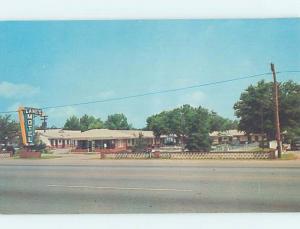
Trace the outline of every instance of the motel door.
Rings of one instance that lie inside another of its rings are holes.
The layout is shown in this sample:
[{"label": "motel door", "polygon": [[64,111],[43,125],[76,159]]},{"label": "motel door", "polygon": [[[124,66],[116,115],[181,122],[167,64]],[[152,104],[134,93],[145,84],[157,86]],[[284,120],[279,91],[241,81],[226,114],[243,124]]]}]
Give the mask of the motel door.
[{"label": "motel door", "polygon": [[92,152],[92,141],[88,141],[88,152]]}]

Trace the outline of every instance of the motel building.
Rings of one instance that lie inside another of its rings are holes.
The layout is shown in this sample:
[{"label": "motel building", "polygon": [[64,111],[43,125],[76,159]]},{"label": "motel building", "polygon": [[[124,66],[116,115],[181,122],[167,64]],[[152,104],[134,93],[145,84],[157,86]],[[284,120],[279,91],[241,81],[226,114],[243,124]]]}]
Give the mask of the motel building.
[{"label": "motel building", "polygon": [[39,139],[46,144],[49,148],[69,148],[73,152],[119,152],[131,149],[142,134],[142,137],[146,142],[149,147],[153,146],[157,142],[152,131],[128,130],[120,130],[98,129],[94,129],[82,132],[80,131],[75,131],[59,129],[49,129],[45,132],[42,130],[36,130]]},{"label": "motel building", "polygon": [[[72,152],[86,152],[113,153],[125,151],[130,151],[141,135],[149,148],[155,146],[177,145],[181,145],[181,141],[174,135],[163,135],[158,139],[156,139],[152,131],[130,130],[120,130],[98,129],[94,129],[82,132],[78,131],[58,129],[49,129],[45,132],[42,130],[36,130],[37,135],[39,140],[46,144],[49,148],[64,148],[71,149]],[[210,133],[210,137],[213,146],[225,144],[236,145],[261,142],[264,136],[263,134],[250,134],[248,135],[244,132],[236,130],[229,130],[225,131],[217,131]]]},{"label": "motel building", "polygon": [[229,144],[244,144],[251,143],[260,142],[265,138],[265,134],[257,133],[246,134],[244,131],[240,131],[236,130],[232,129],[234,130],[219,131],[215,131],[209,134],[212,141],[212,145]]}]

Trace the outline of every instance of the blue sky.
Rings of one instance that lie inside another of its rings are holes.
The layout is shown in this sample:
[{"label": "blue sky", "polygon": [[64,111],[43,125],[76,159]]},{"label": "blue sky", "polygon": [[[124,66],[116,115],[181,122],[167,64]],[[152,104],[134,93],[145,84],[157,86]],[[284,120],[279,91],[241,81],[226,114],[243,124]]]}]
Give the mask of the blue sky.
[{"label": "blue sky", "polygon": [[[41,107],[105,99],[143,93],[152,91],[176,88],[267,72],[269,71],[269,63],[273,60],[278,71],[289,70],[300,70],[300,19],[269,19],[267,20],[165,20],[65,21],[44,21],[0,22],[0,111],[16,110],[19,105]],[[166,109],[171,109],[186,103],[211,109],[228,118],[234,118],[233,104],[239,99],[240,93],[249,85],[263,78],[271,81],[271,76],[248,79],[219,85],[190,89],[185,91],[156,95],[106,103],[46,110],[49,117],[49,125],[62,126],[67,117],[74,114],[80,116],[86,113],[100,117],[105,120],[108,114],[117,113],[124,113],[135,127],[143,127],[147,117]],[[279,82],[291,79],[300,83],[300,73],[288,73],[278,76]]]}]

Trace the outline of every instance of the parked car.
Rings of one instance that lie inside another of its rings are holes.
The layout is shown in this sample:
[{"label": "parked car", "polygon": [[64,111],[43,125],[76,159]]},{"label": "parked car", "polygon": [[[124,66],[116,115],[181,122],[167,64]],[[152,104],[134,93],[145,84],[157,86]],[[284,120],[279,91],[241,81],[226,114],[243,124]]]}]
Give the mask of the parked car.
[{"label": "parked car", "polygon": [[300,150],[300,137],[297,137],[293,139],[291,143],[291,150]]},{"label": "parked car", "polygon": [[15,149],[11,146],[2,146],[1,144],[0,149],[0,154],[3,155],[5,154],[6,156],[6,154],[15,155]]}]

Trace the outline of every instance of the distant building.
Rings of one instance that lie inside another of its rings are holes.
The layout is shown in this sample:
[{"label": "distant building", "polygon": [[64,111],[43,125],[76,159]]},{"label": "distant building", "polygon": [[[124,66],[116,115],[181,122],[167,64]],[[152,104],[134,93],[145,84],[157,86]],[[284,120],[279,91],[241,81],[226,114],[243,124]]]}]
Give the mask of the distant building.
[{"label": "distant building", "polygon": [[261,142],[265,136],[265,134],[257,133],[246,134],[244,131],[232,130],[228,130],[224,131],[215,131],[209,134],[212,141],[212,145],[227,144],[243,144],[248,143]]},{"label": "distant building", "polygon": [[181,144],[181,139],[175,134],[171,134],[167,135],[161,135],[160,138],[159,145],[172,145]]}]

